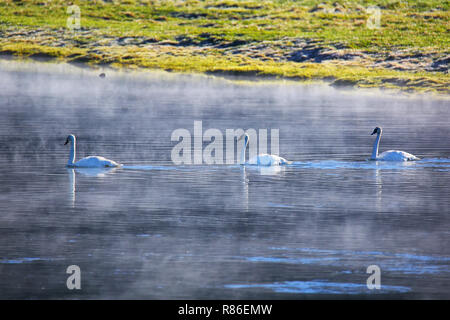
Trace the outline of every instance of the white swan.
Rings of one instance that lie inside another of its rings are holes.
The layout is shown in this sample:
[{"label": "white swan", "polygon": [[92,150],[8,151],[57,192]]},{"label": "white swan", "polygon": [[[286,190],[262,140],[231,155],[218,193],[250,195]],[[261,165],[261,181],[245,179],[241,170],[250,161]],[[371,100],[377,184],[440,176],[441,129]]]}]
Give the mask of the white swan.
[{"label": "white swan", "polygon": [[108,167],[117,167],[121,165],[107,158],[96,156],[91,156],[87,157],[75,162],[76,152],[76,137],[70,133],[66,140],[65,145],[71,142],[71,146],[69,159],[67,165],[69,167],[95,168]]},{"label": "white swan", "polygon": [[245,154],[247,146],[249,142],[249,137],[247,133],[245,133],[237,140],[239,141],[243,139],[245,139],[244,145],[241,151],[240,162],[240,164],[256,165],[263,166],[274,166],[288,164],[291,162],[281,157],[275,155],[265,154],[261,154],[253,157],[247,162],[245,162]]},{"label": "white swan", "polygon": [[409,153],[403,151],[393,150],[386,151],[378,155],[378,152],[379,144],[382,132],[382,128],[378,127],[376,127],[373,131],[371,135],[375,134],[376,132],[377,136],[377,137],[374,143],[372,154],[370,160],[385,161],[405,161],[420,160],[419,158]]}]

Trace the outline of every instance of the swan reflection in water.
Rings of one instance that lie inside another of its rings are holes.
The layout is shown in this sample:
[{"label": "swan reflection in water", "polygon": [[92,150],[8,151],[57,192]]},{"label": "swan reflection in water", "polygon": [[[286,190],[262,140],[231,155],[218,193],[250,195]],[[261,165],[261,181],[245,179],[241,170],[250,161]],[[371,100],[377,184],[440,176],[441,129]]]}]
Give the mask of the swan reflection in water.
[{"label": "swan reflection in water", "polygon": [[249,208],[249,189],[251,174],[257,175],[257,174],[266,176],[275,175],[279,175],[280,173],[285,171],[285,168],[281,166],[266,166],[249,165],[245,166],[240,166],[241,174],[243,202],[245,212],[248,212]]},{"label": "swan reflection in water", "polygon": [[283,167],[277,166],[273,166],[271,167],[262,167],[258,168],[261,175],[277,175],[285,171],[285,168]]},{"label": "swan reflection in water", "polygon": [[374,171],[375,178],[376,194],[376,208],[378,212],[381,212],[383,208],[382,203],[382,186],[383,188],[382,181],[381,170],[377,167]]},{"label": "swan reflection in water", "polygon": [[74,208],[76,203],[76,173],[84,176],[91,177],[103,177],[116,171],[118,167],[105,167],[103,168],[68,168],[66,169],[68,173],[69,179],[69,190],[71,207]]}]

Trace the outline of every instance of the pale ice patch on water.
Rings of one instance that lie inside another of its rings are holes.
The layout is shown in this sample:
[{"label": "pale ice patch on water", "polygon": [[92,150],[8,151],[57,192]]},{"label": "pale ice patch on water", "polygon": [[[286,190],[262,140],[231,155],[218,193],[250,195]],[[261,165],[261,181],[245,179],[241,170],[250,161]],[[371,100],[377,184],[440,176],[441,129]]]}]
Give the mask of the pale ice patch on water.
[{"label": "pale ice patch on water", "polygon": [[450,257],[436,256],[429,256],[419,255],[407,253],[393,253],[378,251],[364,251],[342,250],[331,250],[311,248],[300,248],[278,247],[270,247],[269,249],[273,250],[286,251],[296,251],[310,253],[318,254],[335,255],[372,255],[387,256],[403,258],[415,260],[430,261],[450,261]]},{"label": "pale ice patch on water", "polygon": [[316,280],[312,281],[289,281],[260,284],[233,284],[225,285],[225,288],[232,289],[268,289],[278,293],[305,294],[365,294],[372,293],[370,294],[383,293],[405,293],[411,291],[409,287],[400,286],[382,285],[380,290],[369,290],[365,284],[331,282],[324,280]]},{"label": "pale ice patch on water", "polygon": [[309,258],[293,258],[271,257],[247,257],[245,259],[251,262],[269,262],[278,263],[301,264],[327,264],[331,261],[337,261],[340,259],[336,257],[331,257]]},{"label": "pale ice patch on water", "polygon": [[375,259],[383,271],[397,272],[405,274],[429,274],[450,273],[450,257],[442,256],[430,256],[405,253],[396,253],[376,251],[329,250],[310,248],[299,248],[273,247],[269,249],[279,252],[277,256],[263,257],[244,257],[245,260],[252,262],[265,262],[295,264],[305,264],[328,265],[341,268],[346,269],[359,265],[361,261],[367,261],[367,266]]},{"label": "pale ice patch on water", "polygon": [[2,259],[0,260],[0,264],[20,264],[25,263],[42,262],[46,262],[58,260],[61,260],[61,258],[50,258],[32,257],[24,257],[20,258],[12,258]]},{"label": "pale ice patch on water", "polygon": [[421,255],[405,253],[397,253],[378,251],[341,250],[309,248],[269,247],[277,254],[269,256],[245,256],[233,257],[252,263],[275,264],[281,271],[283,265],[299,266],[298,274],[301,275],[305,267],[310,266],[307,270],[313,268],[320,270],[331,268],[336,273],[353,277],[345,282],[336,282],[324,280],[300,281],[283,281],[268,283],[227,284],[224,288],[241,290],[260,289],[268,289],[278,293],[305,294],[324,294],[403,293],[412,292],[411,287],[394,285],[382,281],[381,290],[368,290],[364,281],[368,276],[365,269],[375,261],[381,270],[382,278],[400,274],[406,276],[420,277],[427,275],[444,275],[450,272],[450,257]]}]

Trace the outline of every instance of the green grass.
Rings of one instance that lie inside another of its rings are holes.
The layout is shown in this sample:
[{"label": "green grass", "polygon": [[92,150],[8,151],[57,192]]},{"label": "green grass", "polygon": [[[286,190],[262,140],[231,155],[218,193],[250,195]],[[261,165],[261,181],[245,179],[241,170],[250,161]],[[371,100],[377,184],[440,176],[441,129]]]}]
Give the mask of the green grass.
[{"label": "green grass", "polygon": [[[102,54],[96,54],[80,45],[96,43],[105,37],[139,36],[152,38],[156,41],[177,41],[182,37],[188,37],[194,44],[210,38],[223,43],[239,40],[251,43],[268,42],[291,38],[305,38],[321,40],[325,44],[339,43],[354,49],[377,53],[408,49],[414,52],[429,53],[444,55],[449,53],[450,44],[449,1],[426,0],[422,1],[339,1],[333,0],[309,1],[276,0],[270,1],[198,0],[175,1],[127,0],[108,2],[89,0],[71,1],[81,8],[81,25],[84,30],[96,30],[88,35],[68,32],[66,28],[68,0],[3,0],[0,4],[0,32],[7,30],[27,30],[39,28],[74,39],[79,39],[78,44],[64,47],[53,47],[46,39],[28,37],[21,39],[0,38],[0,51],[26,55],[40,52],[63,59],[70,59],[77,55],[84,56],[93,63],[105,62],[133,67],[159,68],[185,72],[219,72],[235,74],[250,74],[305,79],[331,78],[348,80],[362,86],[397,86],[382,79],[407,79],[407,88],[422,88],[415,83],[423,83],[423,87],[442,92],[448,92],[449,76],[443,73],[394,71],[382,68],[371,68],[355,65],[344,65],[264,61],[242,55],[238,56],[225,55],[221,50],[214,49],[173,46],[156,46],[146,49],[133,46],[106,48]],[[372,30],[366,27],[367,14],[364,8],[374,4],[381,8],[381,28]],[[338,8],[339,12],[332,13],[313,10],[320,8]]]}]

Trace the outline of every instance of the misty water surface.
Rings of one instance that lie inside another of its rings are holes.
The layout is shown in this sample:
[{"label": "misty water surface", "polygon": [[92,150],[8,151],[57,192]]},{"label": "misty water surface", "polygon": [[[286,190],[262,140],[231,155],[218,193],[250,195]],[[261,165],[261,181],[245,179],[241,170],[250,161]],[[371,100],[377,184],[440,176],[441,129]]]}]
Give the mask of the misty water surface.
[{"label": "misty water surface", "polygon": [[[300,85],[291,83],[239,83],[210,77],[164,73],[123,73],[106,70],[106,78],[99,78],[99,71],[66,65],[28,64],[2,60],[0,69],[0,298],[63,298],[68,299],[91,298],[187,299],[206,298],[280,298],[340,297],[450,298],[449,194],[450,168],[450,112],[448,100],[428,96],[410,97],[379,92],[339,91],[327,86]],[[202,120],[204,129],[280,129],[280,155],[292,161],[291,165],[277,169],[218,165],[176,166],[170,161],[171,150],[176,143],[169,140],[174,129],[183,128],[193,132],[194,120]],[[62,144],[70,132],[78,137],[77,159],[90,155],[100,155],[124,164],[123,168],[109,170],[65,168],[70,149]],[[370,134],[375,126],[383,126],[380,150],[400,149],[422,157],[421,161],[410,163],[383,163],[368,161],[374,138]],[[81,290],[68,290],[66,268],[77,264],[82,272]],[[381,290],[368,290],[366,269],[370,264],[381,267]]]}]

